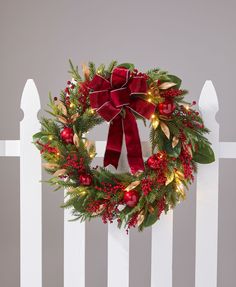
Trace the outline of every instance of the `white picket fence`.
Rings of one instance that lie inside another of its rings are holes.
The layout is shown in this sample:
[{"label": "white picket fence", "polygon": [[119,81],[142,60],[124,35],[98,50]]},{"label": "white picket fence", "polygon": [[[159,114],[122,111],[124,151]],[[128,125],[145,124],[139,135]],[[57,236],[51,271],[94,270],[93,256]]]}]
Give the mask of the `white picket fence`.
[{"label": "white picket fence", "polygon": [[[36,115],[40,109],[40,100],[38,92],[33,80],[28,79],[24,88],[21,103],[21,107],[24,112],[24,118],[20,124],[20,140],[6,140],[0,141],[0,156],[8,156],[20,157],[20,195],[21,265],[21,287],[42,287],[42,187],[40,182],[41,176],[41,161],[40,154],[32,144],[32,135],[41,128]],[[197,176],[196,229],[196,254],[195,287],[217,287],[217,249],[218,227],[218,194],[219,158],[236,158],[236,142],[219,142],[219,126],[214,117],[219,109],[216,92],[211,81],[206,81],[202,90],[199,103],[200,110],[203,116],[206,125],[211,131],[209,139],[213,144],[216,160],[212,165],[201,165]],[[152,227],[152,251],[151,287],[172,287],[173,241],[173,211],[163,215],[159,223]],[[78,222],[68,222],[67,220],[70,215],[69,211],[65,211],[64,232],[64,287],[85,287],[85,224]],[[108,287],[129,287],[129,236],[119,230],[113,225],[109,225],[108,232]],[[99,158],[103,156],[106,142],[95,142]]]}]

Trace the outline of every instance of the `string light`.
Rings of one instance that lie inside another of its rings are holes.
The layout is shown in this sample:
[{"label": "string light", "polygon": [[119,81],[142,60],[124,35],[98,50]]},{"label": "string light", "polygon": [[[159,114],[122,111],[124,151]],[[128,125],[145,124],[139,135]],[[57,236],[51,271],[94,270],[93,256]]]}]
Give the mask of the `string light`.
[{"label": "string light", "polygon": [[50,141],[53,139],[53,136],[50,135],[48,138]]},{"label": "string light", "polygon": [[190,106],[189,105],[185,105],[185,109],[188,110],[190,109]]},{"label": "string light", "polygon": [[91,114],[94,114],[94,110],[92,109],[90,109]]},{"label": "string light", "polygon": [[73,108],[75,106],[72,102],[70,105],[70,108]]},{"label": "string light", "polygon": [[58,156],[60,156],[60,153],[58,152],[55,154]]},{"label": "string light", "polygon": [[155,114],[152,114],[151,117],[153,120],[155,118]]},{"label": "string light", "polygon": [[150,91],[148,91],[148,95],[152,95],[152,92]]},{"label": "string light", "polygon": [[149,97],[148,102],[152,102],[152,99],[150,98]]}]

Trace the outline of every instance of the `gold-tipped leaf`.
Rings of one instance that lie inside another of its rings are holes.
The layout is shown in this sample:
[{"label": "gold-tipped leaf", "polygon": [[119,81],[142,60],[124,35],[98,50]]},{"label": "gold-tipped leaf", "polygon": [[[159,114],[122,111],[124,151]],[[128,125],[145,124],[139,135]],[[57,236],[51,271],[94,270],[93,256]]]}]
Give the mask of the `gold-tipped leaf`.
[{"label": "gold-tipped leaf", "polygon": [[59,177],[65,174],[66,173],[66,169],[59,169],[61,170],[57,170],[53,175],[55,177]]},{"label": "gold-tipped leaf", "polygon": [[136,188],[141,182],[142,181],[137,180],[139,181],[135,181],[128,185],[125,189],[127,191],[129,191]]},{"label": "gold-tipped leaf", "polygon": [[166,177],[167,179],[165,183],[166,186],[171,183],[174,179],[175,177],[175,173],[173,172],[166,174]]},{"label": "gold-tipped leaf", "polygon": [[172,140],[172,148],[175,148],[179,142],[179,138],[175,136],[174,136]]},{"label": "gold-tipped leaf", "polygon": [[66,118],[62,116],[57,116],[57,118],[60,122],[64,124],[68,124],[68,122]]},{"label": "gold-tipped leaf", "polygon": [[160,126],[163,132],[166,136],[169,140],[170,138],[170,131],[168,127],[164,122],[160,122]]},{"label": "gold-tipped leaf", "polygon": [[78,135],[75,133],[73,137],[73,141],[74,145],[78,148],[80,144],[80,141]]},{"label": "gold-tipped leaf", "polygon": [[42,166],[46,169],[52,170],[57,168],[60,166],[58,164],[52,163],[43,163]]},{"label": "gold-tipped leaf", "polygon": [[61,112],[63,115],[67,116],[67,109],[65,105],[64,105],[62,101],[58,100],[57,100],[55,101],[54,102],[54,103]]},{"label": "gold-tipped leaf", "polygon": [[176,86],[176,83],[170,82],[165,82],[161,84],[158,88],[162,90],[165,90],[170,88]]}]

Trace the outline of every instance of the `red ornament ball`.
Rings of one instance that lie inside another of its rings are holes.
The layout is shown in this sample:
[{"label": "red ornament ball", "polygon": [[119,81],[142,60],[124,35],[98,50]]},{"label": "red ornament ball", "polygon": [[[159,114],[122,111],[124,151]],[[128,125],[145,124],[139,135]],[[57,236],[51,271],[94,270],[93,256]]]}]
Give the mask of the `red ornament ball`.
[{"label": "red ornament ball", "polygon": [[161,152],[156,153],[158,154],[154,154],[148,158],[147,163],[148,167],[155,170],[158,169],[164,169],[166,164],[166,157],[165,153]]},{"label": "red ornament ball", "polygon": [[165,100],[164,102],[158,104],[159,113],[162,115],[166,116],[170,116],[172,114],[176,107],[173,101],[169,100]]},{"label": "red ornament ball", "polygon": [[153,155],[149,157],[147,161],[147,164],[149,168],[154,169],[158,169],[159,167],[159,161],[156,155]]},{"label": "red ornament ball", "polygon": [[92,182],[92,176],[88,174],[81,174],[79,177],[79,181],[81,185],[88,186],[90,186]]},{"label": "red ornament ball", "polygon": [[66,127],[60,132],[60,136],[62,140],[68,144],[72,144],[73,143],[73,139],[74,133],[72,128]]},{"label": "red ornament ball", "polygon": [[139,199],[139,195],[137,191],[135,190],[129,190],[131,191],[126,191],[124,195],[124,201],[126,205],[130,207],[134,207],[137,203]]}]

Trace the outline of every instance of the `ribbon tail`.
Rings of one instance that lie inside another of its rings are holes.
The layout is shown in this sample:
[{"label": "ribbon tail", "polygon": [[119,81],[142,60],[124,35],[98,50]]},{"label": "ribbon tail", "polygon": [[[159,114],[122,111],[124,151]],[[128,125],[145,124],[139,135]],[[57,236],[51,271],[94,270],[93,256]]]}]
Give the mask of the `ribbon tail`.
[{"label": "ribbon tail", "polygon": [[139,135],[137,123],[135,117],[131,111],[127,108],[125,117],[123,120],[123,125],[125,136],[126,145],[127,151],[127,156],[129,164],[131,171],[134,175],[137,171],[143,171],[144,169],[144,161],[143,163],[141,144]]},{"label": "ribbon tail", "polygon": [[117,168],[121,152],[122,146],[123,136],[122,119],[120,115],[117,115],[112,121],[110,124],[108,134],[106,149],[104,157],[104,165],[105,167],[110,164]]}]

